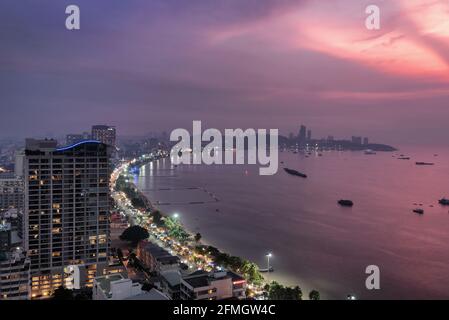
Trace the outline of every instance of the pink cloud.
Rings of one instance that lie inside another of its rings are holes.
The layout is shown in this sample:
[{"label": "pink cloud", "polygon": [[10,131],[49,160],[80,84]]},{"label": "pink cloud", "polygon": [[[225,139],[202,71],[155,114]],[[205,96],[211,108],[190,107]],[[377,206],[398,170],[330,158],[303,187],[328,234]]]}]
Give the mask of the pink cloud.
[{"label": "pink cloud", "polygon": [[420,79],[449,82],[449,63],[436,48],[429,44],[426,38],[431,36],[439,39],[438,44],[448,44],[449,24],[449,3],[442,1],[402,0],[398,2],[384,2],[380,3],[382,18],[382,26],[380,31],[368,31],[364,25],[366,17],[364,10],[369,3],[365,1],[336,1],[328,2],[308,1],[297,8],[262,21],[234,25],[209,32],[209,40],[212,45],[225,45],[239,39],[257,39],[266,44],[268,50],[286,50],[304,49],[323,53],[341,59],[364,65],[379,72],[406,77],[413,77]]}]

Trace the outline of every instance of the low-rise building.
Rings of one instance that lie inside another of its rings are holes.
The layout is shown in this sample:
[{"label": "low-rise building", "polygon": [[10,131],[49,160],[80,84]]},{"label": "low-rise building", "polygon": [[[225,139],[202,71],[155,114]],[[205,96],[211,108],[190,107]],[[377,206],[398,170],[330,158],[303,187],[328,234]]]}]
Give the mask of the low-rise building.
[{"label": "low-rise building", "polygon": [[167,271],[161,272],[160,277],[160,283],[161,291],[168,296],[173,300],[180,300],[181,298],[181,288],[180,290],[181,282],[181,275],[180,271],[174,270],[171,270]]},{"label": "low-rise building", "polygon": [[122,276],[121,274],[115,274],[104,276],[94,278],[93,295],[93,300],[168,300],[170,299],[159,291],[154,289],[148,292],[142,290],[142,285]]},{"label": "low-rise building", "polygon": [[139,243],[137,250],[137,256],[144,265],[148,268],[150,272],[154,272],[159,273],[166,271],[173,270],[179,270],[179,264],[180,260],[178,257],[174,256],[164,249],[151,242],[143,241]]},{"label": "low-rise building", "polygon": [[246,299],[246,291],[247,283],[245,279],[236,273],[229,271],[222,271],[210,273],[200,270],[181,278],[180,289],[180,296],[182,300],[213,300],[236,299]]}]

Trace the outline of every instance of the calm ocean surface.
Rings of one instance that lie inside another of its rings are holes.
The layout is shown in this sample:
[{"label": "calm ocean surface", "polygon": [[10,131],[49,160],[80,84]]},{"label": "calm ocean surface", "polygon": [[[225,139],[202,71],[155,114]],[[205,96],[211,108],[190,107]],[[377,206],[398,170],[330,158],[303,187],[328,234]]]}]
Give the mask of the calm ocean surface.
[{"label": "calm ocean surface", "polygon": [[[265,254],[269,251],[274,253],[271,262],[276,271],[267,277],[288,284],[299,284],[306,295],[312,289],[318,289],[324,299],[345,299],[349,292],[362,299],[386,299],[449,298],[449,208],[438,205],[438,199],[449,196],[449,151],[436,149],[403,149],[399,152],[366,155],[362,152],[324,152],[322,157],[282,152],[279,157],[285,166],[308,174],[309,178],[304,179],[286,174],[282,169],[282,163],[276,176],[258,176],[258,166],[171,166],[169,158],[145,166],[135,182],[153,202],[167,203],[159,208],[168,214],[179,213],[182,222],[191,232],[201,232],[204,241],[234,255],[245,257],[266,268]],[[379,266],[381,274],[381,289],[369,291],[365,288],[365,267],[373,264]],[[352,199],[356,205],[352,208],[342,208],[337,205],[338,199]],[[418,206],[423,203],[424,215],[420,216],[411,211]],[[415,161],[435,162],[435,166],[416,166]],[[401,154],[410,156],[411,160],[399,160],[393,157]],[[189,204],[192,202],[205,202],[202,204]]]}]

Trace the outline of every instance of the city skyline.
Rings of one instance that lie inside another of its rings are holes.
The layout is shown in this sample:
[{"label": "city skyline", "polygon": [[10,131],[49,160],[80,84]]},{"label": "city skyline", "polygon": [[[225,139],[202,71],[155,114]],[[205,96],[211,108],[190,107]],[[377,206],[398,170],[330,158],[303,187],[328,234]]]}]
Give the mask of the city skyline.
[{"label": "city skyline", "polygon": [[378,2],[381,9],[381,29],[377,31],[367,30],[364,26],[366,1],[337,1],[330,5],[311,1],[229,1],[217,4],[202,0],[188,5],[179,1],[130,1],[125,4],[114,2],[108,5],[108,15],[103,14],[104,1],[91,2],[82,0],[77,2],[81,10],[82,20],[81,31],[69,32],[64,27],[66,2],[1,2],[0,19],[4,27],[2,48],[1,101],[8,113],[0,119],[0,137],[18,136],[22,138],[67,133],[94,123],[107,123],[116,127],[124,135],[141,135],[151,131],[167,131],[188,126],[192,120],[201,119],[210,127],[222,128],[233,127],[279,128],[288,132],[296,132],[297,123],[308,123],[320,135],[350,136],[355,133],[392,144],[434,144],[447,145],[447,100],[449,91],[448,78],[447,3],[419,1]]},{"label": "city skyline", "polygon": [[[0,300],[168,301],[176,307],[158,303],[150,312],[160,308],[168,315],[233,316],[261,306],[270,317],[285,314],[268,311],[280,300],[409,300],[448,299],[449,273],[449,125],[449,0],[190,0],[1,0],[0,5],[0,225]],[[210,306],[189,307],[189,302],[211,300]]]}]

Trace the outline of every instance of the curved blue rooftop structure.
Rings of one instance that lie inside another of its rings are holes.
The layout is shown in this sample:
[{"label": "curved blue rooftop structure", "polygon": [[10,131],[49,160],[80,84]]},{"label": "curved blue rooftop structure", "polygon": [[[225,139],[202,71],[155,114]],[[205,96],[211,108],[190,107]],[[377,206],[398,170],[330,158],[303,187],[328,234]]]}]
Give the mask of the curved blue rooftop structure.
[{"label": "curved blue rooftop structure", "polygon": [[97,140],[84,140],[79,142],[78,142],[72,145],[67,146],[56,149],[55,151],[66,151],[74,148],[81,145],[91,143],[99,144],[103,143]]}]

